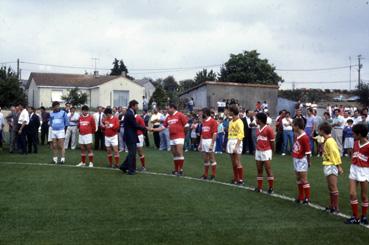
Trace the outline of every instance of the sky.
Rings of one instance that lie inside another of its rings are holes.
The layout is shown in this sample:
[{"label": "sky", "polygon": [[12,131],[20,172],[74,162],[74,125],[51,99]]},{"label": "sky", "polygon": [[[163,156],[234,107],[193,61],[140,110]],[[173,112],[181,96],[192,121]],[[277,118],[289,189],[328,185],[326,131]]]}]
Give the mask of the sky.
[{"label": "sky", "polygon": [[[362,79],[369,82],[369,4],[367,0],[265,0],[261,1],[251,0],[152,0],[88,1],[0,0],[0,64],[16,67],[14,62],[19,58],[21,62],[22,79],[27,79],[31,72],[56,72],[77,73],[92,72],[94,68],[94,57],[100,74],[107,73],[114,58],[123,59],[131,75],[137,79],[148,77],[155,79],[172,75],[178,80],[193,79],[196,73],[203,68],[219,71],[219,67],[228,60],[229,55],[255,49],[265,58],[278,69],[278,74],[286,81],[281,85],[281,89],[300,88],[334,88],[349,89],[350,68],[316,71],[294,71],[349,66],[351,56],[351,89],[357,85],[357,57],[360,53],[363,57]],[[73,66],[78,68],[62,68],[49,65]]]}]

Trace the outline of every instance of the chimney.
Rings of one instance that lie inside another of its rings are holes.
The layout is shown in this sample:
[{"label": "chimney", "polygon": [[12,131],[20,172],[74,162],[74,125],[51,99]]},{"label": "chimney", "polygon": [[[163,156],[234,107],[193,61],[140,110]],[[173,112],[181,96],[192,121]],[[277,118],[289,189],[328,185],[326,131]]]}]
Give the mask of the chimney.
[{"label": "chimney", "polygon": [[124,71],[122,71],[121,74],[122,77],[126,77],[126,72]]}]

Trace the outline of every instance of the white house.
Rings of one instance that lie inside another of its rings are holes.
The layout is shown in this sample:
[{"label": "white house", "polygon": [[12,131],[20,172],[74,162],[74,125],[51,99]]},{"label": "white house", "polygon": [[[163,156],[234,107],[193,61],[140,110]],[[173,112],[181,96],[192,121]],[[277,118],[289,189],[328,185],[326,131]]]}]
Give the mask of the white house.
[{"label": "white house", "polygon": [[151,81],[153,80],[146,78],[144,78],[140,80],[136,80],[136,82],[143,86],[145,89],[145,97],[149,100],[153,94],[156,88],[155,87],[152,83]]},{"label": "white house", "polygon": [[133,99],[137,100],[142,108],[142,98],[145,94],[145,90],[143,86],[123,76],[100,76],[73,74],[51,73],[36,73],[32,72],[28,80],[28,104],[37,108],[41,106],[50,107],[53,101],[63,101],[61,97],[68,94],[70,89],[77,87],[88,95],[87,105],[94,108],[98,106],[128,106],[128,102]]}]

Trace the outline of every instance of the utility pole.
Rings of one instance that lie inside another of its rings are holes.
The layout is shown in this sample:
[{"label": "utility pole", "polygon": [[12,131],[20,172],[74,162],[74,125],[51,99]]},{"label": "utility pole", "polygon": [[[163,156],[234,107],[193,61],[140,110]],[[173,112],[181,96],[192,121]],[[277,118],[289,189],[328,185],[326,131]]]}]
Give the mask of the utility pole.
[{"label": "utility pole", "polygon": [[361,86],[361,70],[362,66],[361,62],[362,56],[360,55],[358,55],[358,88],[362,87]]},{"label": "utility pole", "polygon": [[20,81],[20,61],[18,57],[17,62],[17,77]]},{"label": "utility pole", "polygon": [[295,90],[295,82],[292,82],[292,90]]},{"label": "utility pole", "polygon": [[97,76],[98,75],[97,68],[97,62],[99,59],[100,58],[92,57],[94,58],[90,58],[94,61],[94,73],[93,71],[94,76]]},{"label": "utility pole", "polygon": [[351,81],[352,83],[351,78],[352,67],[351,56],[349,56],[350,65],[349,68],[349,90],[351,90]]}]

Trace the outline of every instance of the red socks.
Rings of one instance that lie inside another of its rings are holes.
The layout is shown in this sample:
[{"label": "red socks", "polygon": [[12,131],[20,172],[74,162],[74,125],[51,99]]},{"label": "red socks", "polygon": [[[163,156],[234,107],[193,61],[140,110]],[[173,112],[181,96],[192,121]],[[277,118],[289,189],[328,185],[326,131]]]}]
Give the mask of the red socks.
[{"label": "red socks", "polygon": [[112,155],[108,155],[109,166],[112,167],[112,164],[113,160]]},{"label": "red socks", "polygon": [[209,167],[210,167],[208,162],[205,162],[204,165],[204,172],[203,176],[208,177],[208,175]]},{"label": "red socks", "polygon": [[302,184],[305,196],[305,199],[306,197],[309,201],[310,199],[310,184],[307,182],[306,182]]},{"label": "red socks", "polygon": [[351,206],[353,215],[356,219],[359,219],[359,207],[358,200],[354,200],[350,201]]},{"label": "red socks", "polygon": [[144,167],[145,167],[145,156],[141,156],[140,158],[141,166]]},{"label": "red socks", "polygon": [[369,205],[368,200],[367,202],[363,202],[362,205],[362,216],[365,217],[367,216],[368,207]]},{"label": "red socks", "polygon": [[94,157],[93,153],[91,153],[87,156],[89,157],[89,162],[92,163],[93,163]]},{"label": "red socks", "polygon": [[303,201],[304,197],[304,190],[303,185],[301,181],[297,181],[298,189],[298,199],[299,201]]},{"label": "red socks", "polygon": [[237,166],[233,166],[233,181],[237,181],[238,179],[238,177]]},{"label": "red socks", "polygon": [[178,171],[183,170],[184,161],[184,157],[174,157],[173,160],[174,162],[175,172],[180,172]]},{"label": "red socks", "polygon": [[263,186],[263,177],[259,177],[261,176],[257,177],[257,186],[259,190],[262,190]]},{"label": "red socks", "polygon": [[238,181],[243,182],[244,175],[243,171],[243,167],[242,166],[237,168],[238,177]]},{"label": "red socks", "polygon": [[114,155],[115,163],[116,166],[119,166],[119,162],[120,158],[119,154],[115,154],[117,155]]},{"label": "red socks", "polygon": [[83,153],[81,153],[81,161],[82,163],[86,163],[86,155]]},{"label": "red socks", "polygon": [[269,188],[273,188],[274,178],[273,176],[268,176],[270,177],[267,177]]},{"label": "red socks", "polygon": [[215,162],[214,163],[213,162],[211,166],[212,172],[212,176],[216,176],[216,162]]}]

